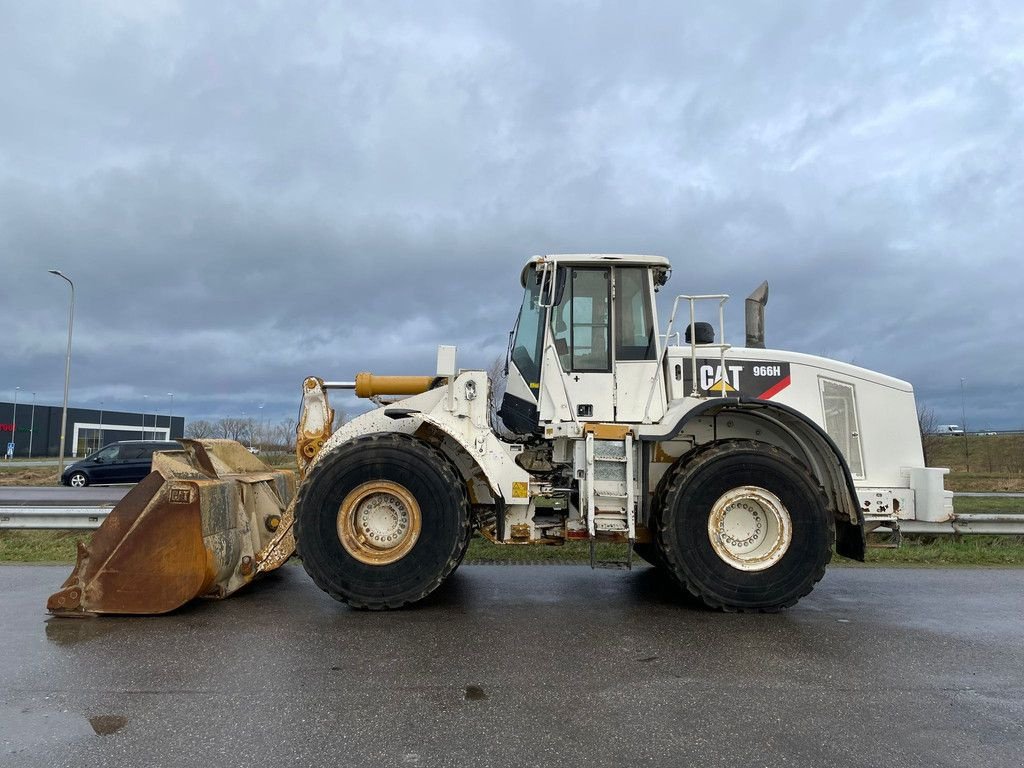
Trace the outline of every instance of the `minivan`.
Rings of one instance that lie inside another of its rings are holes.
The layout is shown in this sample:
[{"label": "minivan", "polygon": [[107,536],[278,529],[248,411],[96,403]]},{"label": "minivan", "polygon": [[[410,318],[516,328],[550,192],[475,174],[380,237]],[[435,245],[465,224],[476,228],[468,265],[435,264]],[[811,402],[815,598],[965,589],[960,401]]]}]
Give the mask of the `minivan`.
[{"label": "minivan", "polygon": [[97,484],[137,483],[151,472],[153,452],[159,451],[181,450],[181,445],[175,441],[147,441],[137,440],[111,443],[83,459],[69,465],[62,474],[61,481],[65,486],[80,487]]}]

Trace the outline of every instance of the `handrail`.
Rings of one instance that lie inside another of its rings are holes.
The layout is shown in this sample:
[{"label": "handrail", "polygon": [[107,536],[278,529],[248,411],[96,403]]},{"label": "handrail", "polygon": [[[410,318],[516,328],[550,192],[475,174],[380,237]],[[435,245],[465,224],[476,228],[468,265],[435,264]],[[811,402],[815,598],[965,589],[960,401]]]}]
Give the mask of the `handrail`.
[{"label": "handrail", "polygon": [[[725,352],[732,346],[724,342],[724,305],[729,298],[729,294],[706,294],[704,295],[677,295],[674,300],[672,310],[664,337],[666,341],[658,361],[658,371],[652,379],[651,386],[646,400],[643,419],[645,423],[649,423],[649,412],[653,396],[657,388],[658,374],[663,375],[668,348],[668,341],[674,334],[678,340],[679,331],[673,331],[680,301],[685,300],[689,303],[690,325],[691,387],[690,397],[702,397],[697,388],[697,344],[695,338],[695,306],[697,301],[718,300],[719,321],[718,336],[721,341],[717,343],[698,345],[704,350],[715,349],[719,351],[721,368],[724,376],[725,364]],[[725,397],[725,386],[720,388],[720,396]]]}]

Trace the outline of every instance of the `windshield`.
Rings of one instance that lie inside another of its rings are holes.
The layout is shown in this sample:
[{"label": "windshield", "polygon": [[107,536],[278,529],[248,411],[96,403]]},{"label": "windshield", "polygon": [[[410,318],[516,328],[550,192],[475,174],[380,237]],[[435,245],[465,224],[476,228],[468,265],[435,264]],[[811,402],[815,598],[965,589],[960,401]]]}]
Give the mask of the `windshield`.
[{"label": "windshield", "polygon": [[539,389],[540,367],[540,357],[543,338],[543,314],[544,308],[540,306],[539,301],[541,288],[536,271],[532,266],[527,273],[525,294],[516,326],[516,331],[511,358],[535,397]]}]

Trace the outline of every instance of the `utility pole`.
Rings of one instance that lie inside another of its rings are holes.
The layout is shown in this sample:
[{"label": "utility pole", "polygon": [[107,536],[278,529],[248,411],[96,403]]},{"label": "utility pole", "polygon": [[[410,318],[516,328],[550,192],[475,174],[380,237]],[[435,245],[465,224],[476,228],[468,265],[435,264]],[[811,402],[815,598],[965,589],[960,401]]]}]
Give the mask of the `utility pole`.
[{"label": "utility pole", "polygon": [[72,343],[74,308],[74,284],[68,277],[58,270],[52,269],[48,272],[63,279],[70,285],[71,292],[69,310],[68,333],[65,373],[64,398],[62,415],[59,454],[59,466],[57,476],[58,484],[63,473],[67,424],[67,413]]},{"label": "utility pole", "polygon": [[12,424],[11,443],[13,447],[10,453],[10,458],[14,459],[14,453],[16,449],[17,416],[17,411],[18,397],[20,389],[20,386],[16,386],[15,389],[14,408],[13,413]]},{"label": "utility pole", "polygon": [[103,447],[104,444],[103,435],[104,401],[100,401],[100,421],[99,438],[99,442],[98,449]]},{"label": "utility pole", "polygon": [[263,422],[263,410],[265,403],[258,406],[259,414],[258,423],[259,431],[258,433],[257,448],[262,451],[262,443],[264,439]]},{"label": "utility pole", "polygon": [[174,394],[170,392],[167,393],[169,399],[168,422],[168,432],[167,439],[169,440],[173,438],[173,402]]},{"label": "utility pole", "polygon": [[961,387],[962,415],[963,429],[964,445],[966,472],[970,473],[969,452],[968,428],[967,424],[965,406],[965,377],[960,377]]},{"label": "utility pole", "polygon": [[36,392],[32,392],[33,399],[32,404],[30,426],[30,435],[29,452],[28,457],[31,458],[33,449],[34,427],[34,416],[36,397]]},{"label": "utility pole", "polygon": [[142,415],[142,439],[145,440],[146,438],[146,411],[148,407],[148,395],[143,395],[144,405]]}]

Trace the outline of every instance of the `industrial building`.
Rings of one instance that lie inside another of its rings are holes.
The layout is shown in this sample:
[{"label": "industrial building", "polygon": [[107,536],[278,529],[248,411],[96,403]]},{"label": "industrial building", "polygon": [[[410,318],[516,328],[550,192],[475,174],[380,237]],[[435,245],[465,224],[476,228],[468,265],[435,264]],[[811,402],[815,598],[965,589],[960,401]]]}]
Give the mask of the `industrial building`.
[{"label": "industrial building", "polygon": [[[65,455],[71,457],[82,457],[111,442],[142,439],[163,440],[183,437],[184,417],[161,414],[76,408],[68,407],[68,416]],[[16,412],[13,402],[0,402],[0,457],[6,456],[8,446],[14,442],[13,456],[17,458],[57,457],[59,453],[62,406],[56,406],[18,402]]]}]

